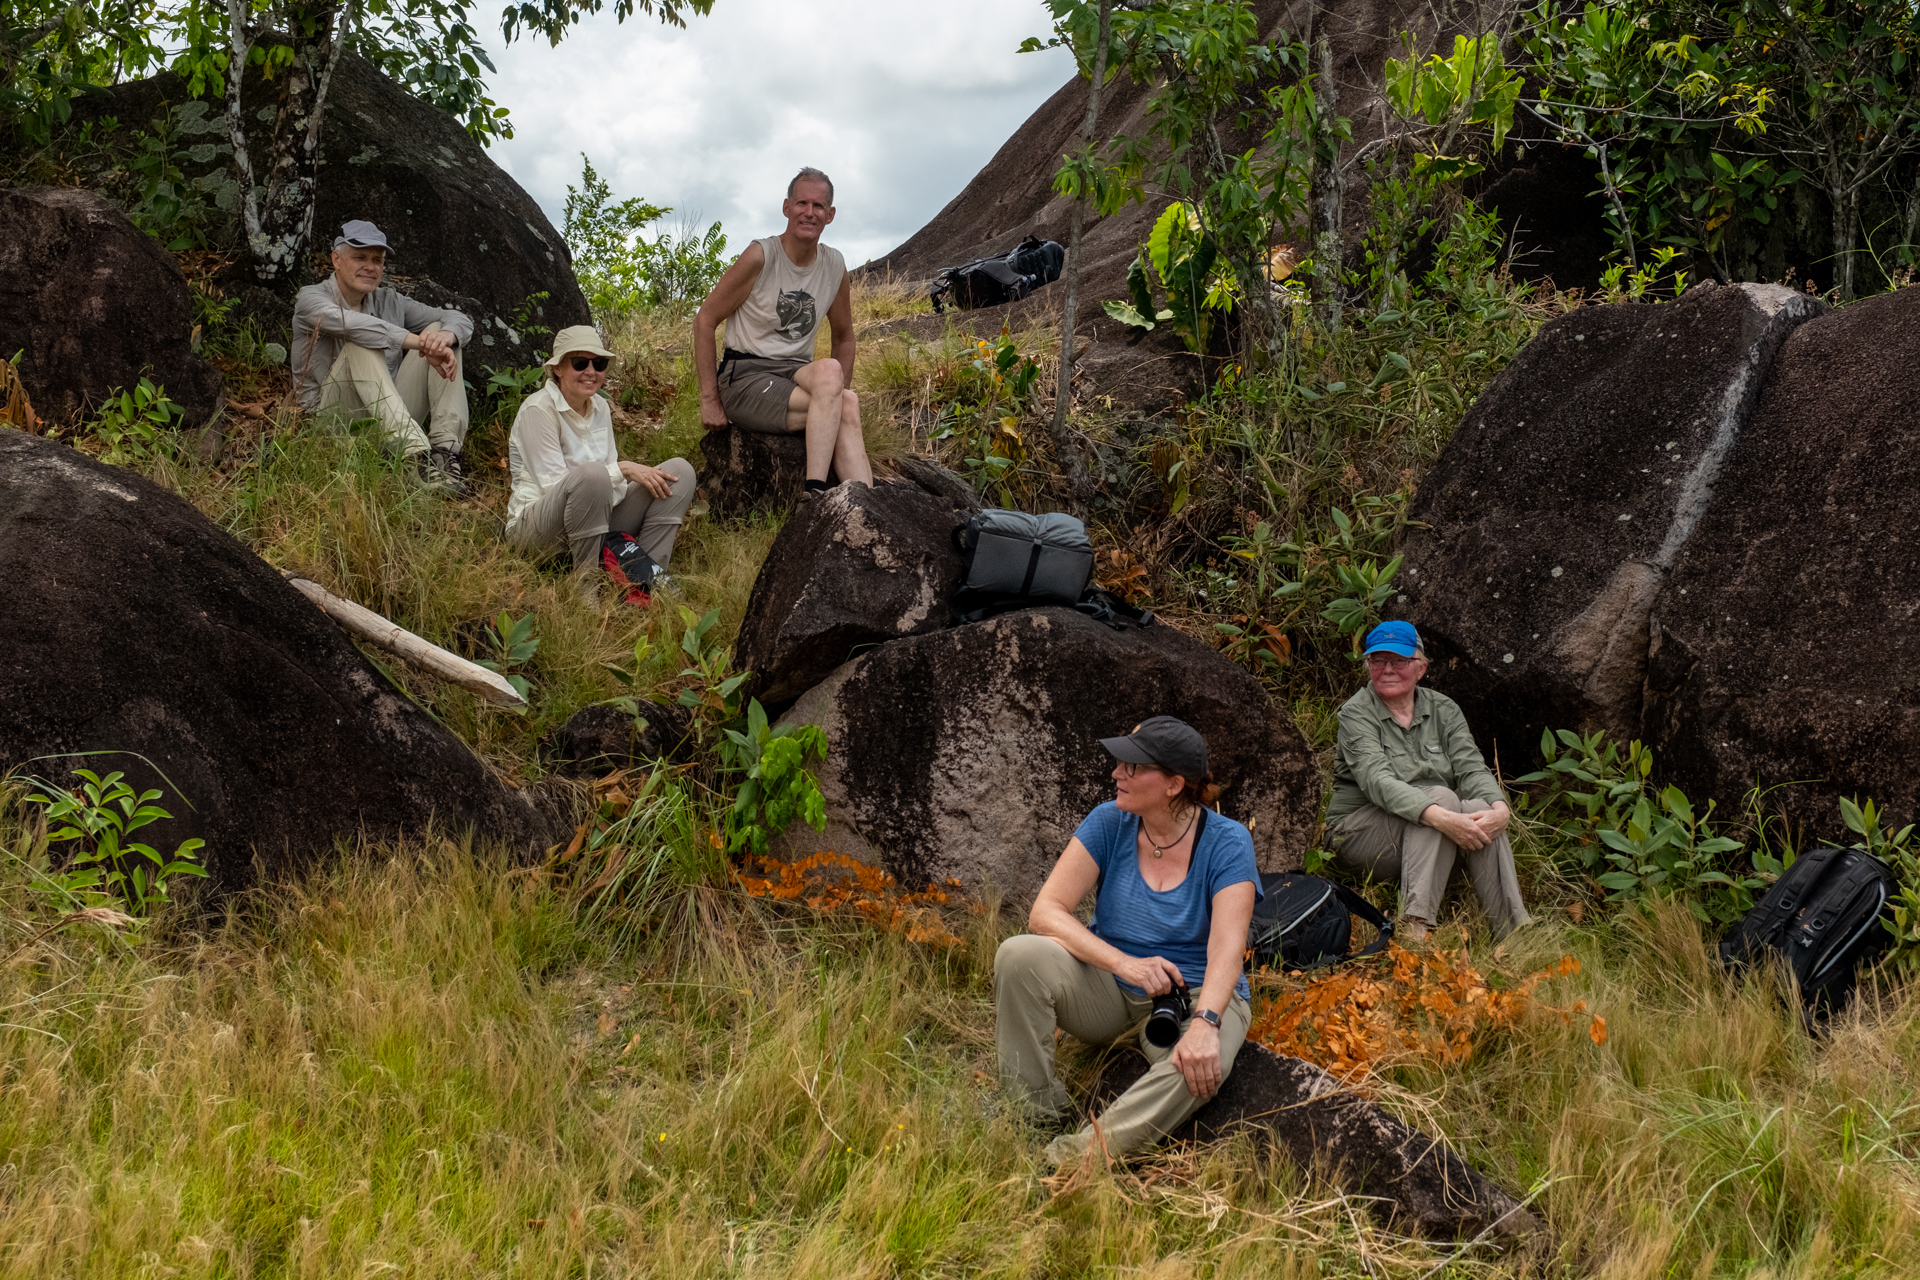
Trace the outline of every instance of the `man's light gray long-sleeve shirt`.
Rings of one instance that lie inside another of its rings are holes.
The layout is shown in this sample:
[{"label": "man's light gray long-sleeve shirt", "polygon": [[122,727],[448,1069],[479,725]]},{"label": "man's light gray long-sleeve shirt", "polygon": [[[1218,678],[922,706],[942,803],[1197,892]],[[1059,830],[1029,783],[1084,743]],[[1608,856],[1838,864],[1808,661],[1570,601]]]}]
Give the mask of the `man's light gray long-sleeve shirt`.
[{"label": "man's light gray long-sleeve shirt", "polygon": [[383,353],[390,373],[396,372],[405,354],[404,341],[409,333],[419,333],[436,321],[465,348],[473,334],[473,322],[462,312],[428,306],[385,286],[365,296],[358,309],[348,306],[339,292],[336,278],[330,274],[325,280],[302,288],[297,295],[293,324],[291,363],[295,379],[295,401],[310,411],[319,405],[320,389],[345,342]]}]

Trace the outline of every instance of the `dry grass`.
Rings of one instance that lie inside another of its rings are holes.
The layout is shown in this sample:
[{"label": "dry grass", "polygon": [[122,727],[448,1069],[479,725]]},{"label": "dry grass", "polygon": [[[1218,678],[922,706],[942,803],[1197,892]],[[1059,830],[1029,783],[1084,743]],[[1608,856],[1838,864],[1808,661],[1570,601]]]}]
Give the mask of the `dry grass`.
[{"label": "dry grass", "polygon": [[417,1276],[1373,1276],[1903,1276],[1920,1269],[1919,995],[1870,999],[1820,1041],[1808,1040],[1765,983],[1738,989],[1719,975],[1686,913],[1661,909],[1590,931],[1544,925],[1478,962],[1499,982],[1573,950],[1584,969],[1555,992],[1606,1014],[1607,1044],[1545,1015],[1485,1042],[1464,1066],[1400,1068],[1376,1085],[1385,1104],[1451,1137],[1475,1163],[1540,1206],[1557,1235],[1548,1257],[1509,1256],[1398,1237],[1331,1188],[1238,1142],[1163,1152],[1133,1167],[1053,1180],[993,1081],[988,957],[1007,924],[987,910],[956,918],[964,947],[923,947],[850,918],[812,915],[746,898],[701,871],[655,917],[682,923],[625,948],[577,919],[565,885],[440,841],[356,851],[308,881],[265,889],[199,926],[177,914],[140,946],[69,932],[30,946],[18,863],[35,838],[0,802],[0,1275]]},{"label": "dry grass", "polygon": [[[989,909],[954,921],[966,948],[927,948],[849,919],[792,914],[736,892],[699,856],[642,929],[584,923],[565,884],[440,840],[346,852],[334,867],[231,903],[217,919],[173,914],[138,944],[69,929],[30,943],[45,922],[21,887],[36,834],[0,788],[0,1276],[957,1276],[1468,1277],[1472,1275],[1862,1277],[1920,1275],[1920,991],[1875,992],[1813,1041],[1767,983],[1729,984],[1684,911],[1663,908],[1567,924],[1546,851],[1522,842],[1530,893],[1545,921],[1497,951],[1472,938],[1476,967],[1508,987],[1570,951],[1583,965],[1552,992],[1606,1018],[1607,1042],[1544,1013],[1482,1040],[1466,1063],[1398,1066],[1374,1083],[1384,1104],[1447,1136],[1487,1173],[1536,1202],[1557,1234],[1547,1257],[1506,1256],[1399,1238],[1312,1176],[1268,1160],[1244,1141],[1158,1154],[1135,1167],[1054,1183],[993,1081],[988,956],[1009,925]],[[279,423],[240,442],[221,472],[157,471],[262,553],[445,643],[463,622],[503,609],[537,615],[534,712],[511,718],[399,669],[411,692],[494,761],[537,775],[539,733],[578,706],[617,691],[598,663],[624,658],[642,629],[654,633],[662,683],[678,668],[670,610],[588,614],[549,571],[502,549],[504,422],[479,423],[472,448],[481,499],[461,506],[415,496],[368,442]],[[698,449],[685,317],[649,317],[612,336],[640,393],[623,447],[649,460]],[[734,629],[774,527],[691,521],[673,558],[683,600]],[[903,448],[905,407],[958,346],[878,342],[860,360],[870,436]],[[1331,741],[1330,703],[1303,696],[1297,710],[1316,742]],[[861,296],[863,323],[916,304],[876,290]]]}]

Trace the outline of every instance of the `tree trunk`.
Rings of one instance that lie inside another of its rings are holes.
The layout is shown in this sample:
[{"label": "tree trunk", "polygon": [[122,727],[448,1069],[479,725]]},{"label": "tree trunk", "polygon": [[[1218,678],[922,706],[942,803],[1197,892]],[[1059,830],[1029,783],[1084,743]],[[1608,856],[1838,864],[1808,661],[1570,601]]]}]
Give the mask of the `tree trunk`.
[{"label": "tree trunk", "polygon": [[1836,301],[1843,304],[1852,301],[1855,295],[1855,260],[1859,218],[1858,213],[1859,188],[1848,182],[1829,182],[1828,191],[1831,208],[1831,233],[1834,261],[1833,285]]},{"label": "tree trunk", "polygon": [[1312,56],[1314,70],[1315,128],[1309,198],[1314,237],[1312,290],[1315,312],[1324,331],[1332,335],[1340,330],[1343,309],[1342,276],[1343,257],[1342,228],[1346,174],[1342,165],[1338,137],[1329,137],[1325,124],[1338,116],[1338,89],[1333,72],[1333,55],[1323,5],[1315,9]]},{"label": "tree trunk", "polygon": [[[1273,297],[1273,292],[1265,270],[1266,244],[1231,244],[1223,232],[1223,219],[1214,217],[1209,209],[1204,216],[1205,229],[1214,239],[1233,270],[1246,305],[1256,318],[1256,327],[1263,330],[1261,343],[1269,368],[1277,367],[1285,354],[1286,324]],[[1204,147],[1203,188],[1227,172],[1229,168],[1216,120],[1210,119],[1202,133]]]},{"label": "tree trunk", "polygon": [[[1095,486],[1068,427],[1072,374],[1075,357],[1075,331],[1078,296],[1080,252],[1084,225],[1084,196],[1073,206],[1065,268],[1066,275],[1062,317],[1060,368],[1051,438],[1058,464],[1064,469],[1073,513],[1084,518],[1090,509]],[[1093,144],[1106,69],[1111,23],[1112,0],[1101,0],[1088,110],[1080,133],[1085,147]]]},{"label": "tree trunk", "polygon": [[260,190],[246,139],[242,91],[244,71],[253,41],[247,27],[249,0],[229,0],[228,122],[240,184],[243,228],[255,275],[265,285],[299,275],[312,234],[321,134],[330,80],[344,49],[357,0],[298,6],[288,14],[293,61],[278,75],[279,99],[267,159],[264,192]]}]

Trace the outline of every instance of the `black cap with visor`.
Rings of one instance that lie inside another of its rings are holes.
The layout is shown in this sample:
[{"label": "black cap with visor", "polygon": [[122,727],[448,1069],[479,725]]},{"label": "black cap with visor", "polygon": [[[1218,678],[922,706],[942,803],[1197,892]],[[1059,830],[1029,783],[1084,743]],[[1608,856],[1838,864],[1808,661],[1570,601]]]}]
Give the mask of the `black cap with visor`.
[{"label": "black cap with visor", "polygon": [[1168,716],[1156,716],[1141,722],[1129,735],[1100,739],[1101,745],[1117,760],[1159,768],[1167,773],[1187,778],[1204,779],[1209,773],[1206,743],[1198,731],[1179,719]]}]

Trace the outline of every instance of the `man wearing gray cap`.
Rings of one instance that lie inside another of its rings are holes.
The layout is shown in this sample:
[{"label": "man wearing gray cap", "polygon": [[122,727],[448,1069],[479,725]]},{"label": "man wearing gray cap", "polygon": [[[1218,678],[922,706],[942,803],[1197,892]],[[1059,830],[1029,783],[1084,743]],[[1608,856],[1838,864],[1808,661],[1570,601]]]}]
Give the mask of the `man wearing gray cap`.
[{"label": "man wearing gray cap", "polygon": [[471,319],[459,311],[428,306],[382,285],[387,239],[373,223],[357,219],[344,224],[332,250],[333,274],[298,291],[294,316],[292,361],[296,402],[309,412],[339,410],[378,419],[392,448],[415,465],[426,483],[467,496],[462,449],[470,422],[461,351],[474,332]]}]

